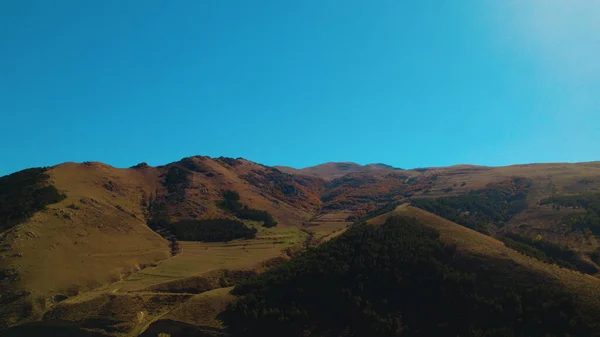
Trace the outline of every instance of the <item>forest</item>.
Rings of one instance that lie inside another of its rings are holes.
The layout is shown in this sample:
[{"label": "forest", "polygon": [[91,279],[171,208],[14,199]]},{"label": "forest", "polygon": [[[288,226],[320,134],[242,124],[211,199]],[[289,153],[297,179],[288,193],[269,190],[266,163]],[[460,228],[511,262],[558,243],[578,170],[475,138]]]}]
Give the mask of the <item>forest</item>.
[{"label": "forest", "polygon": [[424,226],[415,218],[391,217],[383,226],[373,226],[362,223],[354,225],[342,236],[293,257],[290,261],[238,284],[233,291],[240,299],[231,304],[222,317],[233,336],[424,336],[471,336],[476,337],[535,336],[592,336],[593,324],[577,307],[572,297],[563,291],[558,283],[536,281],[544,278],[532,275],[530,284],[517,284],[513,282],[501,282],[486,269],[472,268],[483,264],[495,266],[499,272],[519,273],[501,261],[465,261],[454,248],[443,243],[435,230]]},{"label": "forest", "polygon": [[566,226],[567,231],[580,231],[585,232],[588,230],[595,235],[600,235],[600,193],[590,193],[586,194],[582,194],[555,196],[541,200],[539,205],[546,205],[551,204],[554,210],[558,210],[562,207],[569,207],[573,209],[584,209],[586,213],[575,213],[567,215],[563,218],[563,222]]},{"label": "forest", "polygon": [[185,200],[186,192],[186,188],[188,188],[190,184],[190,178],[191,173],[186,169],[176,166],[171,166],[168,170],[164,177],[163,185],[167,188],[167,200],[171,201],[180,202]]},{"label": "forest", "polygon": [[223,242],[230,241],[236,239],[251,239],[256,237],[257,229],[245,226],[243,222],[229,219],[204,219],[202,220],[183,220],[176,222],[171,225],[172,231],[176,236],[177,240],[188,241]]},{"label": "forest", "polygon": [[489,234],[489,225],[493,224],[501,226],[515,215],[526,208],[526,199],[529,183],[526,179],[515,177],[497,184],[491,185],[484,189],[472,191],[468,194],[455,196],[442,197],[434,199],[428,198],[422,198],[412,199],[412,205],[433,213],[464,226],[485,234]]},{"label": "forest", "polygon": [[239,194],[237,192],[228,190],[223,193],[223,200],[219,201],[219,206],[224,209],[230,212],[237,217],[241,219],[257,221],[263,221],[263,227],[271,228],[269,227],[275,227],[277,223],[272,216],[268,212],[261,210],[250,208],[246,205],[239,202],[240,198]]},{"label": "forest", "polygon": [[34,213],[44,209],[48,205],[57,203],[66,198],[65,194],[62,194],[53,186],[47,183],[49,176],[46,174],[47,168],[31,168],[8,175],[0,177],[0,232],[11,228],[29,219]]},{"label": "forest", "polygon": [[172,222],[168,214],[168,206],[164,203],[156,202],[152,202],[147,205],[148,215],[148,219],[147,223],[150,228],[156,231],[165,230],[175,235],[177,240],[190,241],[222,242],[237,239],[250,239],[255,238],[257,230],[254,228],[250,228],[240,221],[229,219],[225,219],[181,220],[176,222]]}]

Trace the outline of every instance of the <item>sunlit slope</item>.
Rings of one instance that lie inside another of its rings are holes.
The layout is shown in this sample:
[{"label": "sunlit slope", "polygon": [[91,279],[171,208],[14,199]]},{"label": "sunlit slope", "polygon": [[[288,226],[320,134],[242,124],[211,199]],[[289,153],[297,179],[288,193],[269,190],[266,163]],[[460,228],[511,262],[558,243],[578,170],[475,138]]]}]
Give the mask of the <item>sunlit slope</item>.
[{"label": "sunlit slope", "polygon": [[120,279],[144,266],[169,257],[169,250],[166,241],[147,227],[140,204],[140,191],[151,189],[148,178],[134,171],[117,169],[101,164],[92,163],[85,165],[68,163],[52,168],[48,172],[55,187],[67,195],[66,199],[37,213],[27,221],[4,233],[1,240],[4,248],[0,262],[0,269],[10,270],[15,276],[2,292],[16,295],[16,299],[2,307],[2,319],[9,324],[25,319],[38,317],[39,313],[52,306],[56,297],[74,295]]}]

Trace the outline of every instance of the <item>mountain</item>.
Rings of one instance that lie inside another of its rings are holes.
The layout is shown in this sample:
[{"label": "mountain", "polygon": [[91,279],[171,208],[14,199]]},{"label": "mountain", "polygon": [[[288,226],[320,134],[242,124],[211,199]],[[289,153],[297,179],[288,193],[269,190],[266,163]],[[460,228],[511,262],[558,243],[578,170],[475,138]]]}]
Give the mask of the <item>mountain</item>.
[{"label": "mountain", "polygon": [[[337,240],[356,222],[386,216],[401,204],[410,216],[443,218],[453,223],[454,232],[448,234],[439,226],[441,241],[459,245],[478,243],[502,247],[495,256],[517,262],[522,269],[532,268],[564,285],[567,292],[582,296],[571,283],[589,291],[588,298],[596,298],[596,275],[600,268],[599,215],[600,162],[537,164],[490,167],[468,165],[404,170],[381,164],[329,163],[299,170],[283,167],[268,167],[243,159],[195,156],[162,166],[152,167],[142,163],[125,170],[97,162],[67,163],[48,168],[26,170],[0,178],[0,326],[15,335],[55,329],[58,335],[134,336],[145,332],[169,332],[174,336],[185,331],[218,333],[224,327],[217,315],[236,299],[226,289],[290,259],[306,248]],[[461,229],[474,234],[459,240]],[[465,255],[482,254],[468,248]],[[563,269],[549,268],[559,264]]]},{"label": "mountain", "polygon": [[318,177],[326,180],[330,180],[341,177],[349,173],[377,173],[379,172],[399,170],[389,165],[379,163],[375,164],[361,165],[350,162],[331,162],[301,169],[295,169],[290,167],[280,166],[276,166],[274,167],[285,173],[304,175]]},{"label": "mountain", "polygon": [[[166,205],[171,220],[184,219],[226,217],[226,212],[217,206],[217,201],[222,199],[222,190],[234,190],[238,192],[242,202],[270,213],[279,221],[281,227],[296,227],[309,219],[320,205],[319,195],[320,181],[313,182],[311,178],[290,176],[273,169],[243,160],[220,158],[193,157],[161,167],[153,168],[143,164],[129,169],[119,169],[100,163],[65,163],[46,170],[47,182],[67,197],[55,203],[44,206],[22,223],[1,233],[0,265],[3,288],[1,316],[7,325],[39,315],[54,304],[56,296],[72,296],[121,279],[140,269],[170,257],[168,241],[148,227],[148,204],[159,203]],[[3,189],[4,199],[13,199],[20,191],[20,186],[15,186],[13,190]],[[10,174],[0,179],[9,182],[17,178]],[[28,307],[25,314],[19,309],[24,306]],[[8,209],[13,214],[21,210]]]}]

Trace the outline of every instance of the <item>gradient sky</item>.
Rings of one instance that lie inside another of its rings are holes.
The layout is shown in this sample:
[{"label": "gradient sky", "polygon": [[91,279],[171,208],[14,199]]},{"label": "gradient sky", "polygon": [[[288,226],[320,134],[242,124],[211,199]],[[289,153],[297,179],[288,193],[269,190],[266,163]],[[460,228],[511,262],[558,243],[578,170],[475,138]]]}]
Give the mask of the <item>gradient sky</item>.
[{"label": "gradient sky", "polygon": [[265,164],[303,167],[330,161],[381,162],[404,168],[459,164],[503,165],[516,163],[600,160],[600,1],[511,1],[323,1],[236,1],[218,0],[160,1],[2,0],[0,8],[0,175],[33,166],[53,165],[65,161],[100,161],[122,168],[144,161],[157,166],[192,155],[242,157]]}]

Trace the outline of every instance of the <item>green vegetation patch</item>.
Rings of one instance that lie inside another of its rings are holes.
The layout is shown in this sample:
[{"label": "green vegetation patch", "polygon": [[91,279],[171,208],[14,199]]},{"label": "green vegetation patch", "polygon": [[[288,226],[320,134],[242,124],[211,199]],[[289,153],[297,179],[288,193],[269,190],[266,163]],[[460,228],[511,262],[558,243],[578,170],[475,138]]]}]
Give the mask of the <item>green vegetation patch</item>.
[{"label": "green vegetation patch", "polygon": [[171,221],[168,213],[168,209],[167,205],[163,202],[159,202],[151,199],[147,207],[147,214],[148,219],[147,222],[148,226],[154,230],[163,229],[170,229]]},{"label": "green vegetation patch", "polygon": [[583,194],[556,196],[544,199],[540,201],[540,205],[552,205],[553,209],[558,210],[562,207],[569,207],[575,209],[584,209],[587,211],[582,214],[569,214],[563,218],[563,223],[566,227],[566,231],[574,231],[578,230],[585,233],[589,231],[595,235],[600,235],[600,193],[595,193],[593,194]]},{"label": "green vegetation patch", "polygon": [[167,233],[178,240],[189,241],[222,242],[238,239],[252,239],[256,237],[257,229],[248,227],[240,221],[229,219],[222,219],[184,220],[172,222],[168,214],[168,206],[164,203],[155,201],[151,201],[148,205],[148,219],[147,223],[150,228],[162,234]]},{"label": "green vegetation patch", "polygon": [[222,242],[241,238],[246,239],[252,239],[256,237],[257,229],[246,227],[243,222],[229,219],[206,219],[202,220],[184,220],[176,222],[171,225],[172,231],[178,240],[189,241]]},{"label": "green vegetation patch", "polygon": [[185,200],[185,190],[190,186],[190,180],[191,172],[187,169],[176,166],[171,166],[168,170],[164,178],[163,185],[166,187],[168,194],[166,199],[180,202]]},{"label": "green vegetation patch", "polygon": [[[340,237],[294,257],[288,262],[237,285],[232,292],[241,298],[229,307],[222,317],[231,332],[237,336],[452,336],[592,336],[586,317],[581,316],[570,295],[561,291],[559,284],[536,281],[544,278],[533,275],[531,284],[518,286],[513,282],[505,284],[480,269],[472,268],[474,262],[465,263],[453,248],[443,243],[435,230],[422,226],[415,218],[391,217],[384,225],[377,227],[364,224],[355,225]],[[508,270],[494,261],[484,261],[504,272]]]},{"label": "green vegetation patch", "polygon": [[49,176],[46,174],[47,168],[31,168],[11,174],[6,176],[0,177],[0,232],[9,229],[27,220],[35,213],[42,210],[48,205],[57,203],[66,198],[66,195],[59,193],[57,189],[48,183]]},{"label": "green vegetation patch", "polygon": [[234,191],[226,191],[222,194],[224,199],[219,202],[219,206],[224,209],[229,211],[238,218],[246,220],[261,221],[263,222],[263,226],[268,228],[277,226],[277,223],[274,219],[268,212],[261,210],[249,208],[247,205],[244,205],[239,202],[240,197],[238,193]]},{"label": "green vegetation patch", "polygon": [[469,228],[476,230],[485,234],[489,234],[489,224],[501,225],[505,222],[509,221],[514,215],[524,210],[527,206],[526,201],[529,183],[526,179],[515,177],[506,182],[490,185],[484,189],[473,191],[466,195],[443,197],[435,199],[427,198],[412,199],[412,205],[438,215],[452,221]]}]

